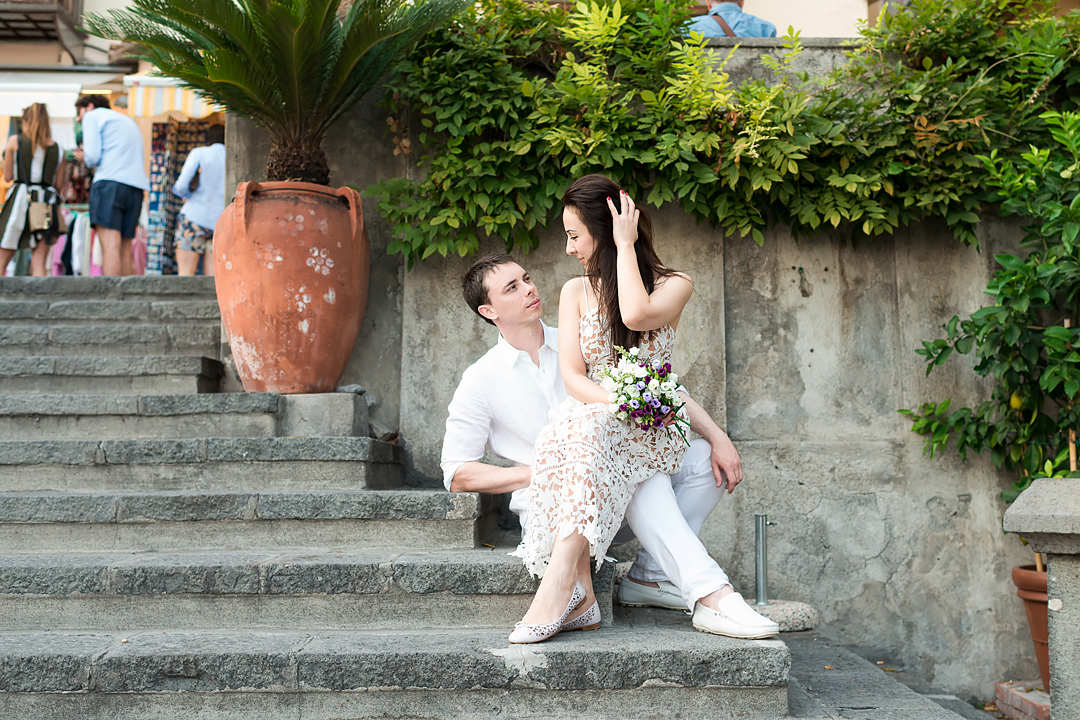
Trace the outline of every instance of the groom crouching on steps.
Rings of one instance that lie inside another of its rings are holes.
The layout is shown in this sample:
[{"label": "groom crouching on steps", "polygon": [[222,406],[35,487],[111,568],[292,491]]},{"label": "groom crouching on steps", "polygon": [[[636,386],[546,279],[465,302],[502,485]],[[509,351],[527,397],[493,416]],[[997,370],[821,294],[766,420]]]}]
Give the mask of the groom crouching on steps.
[{"label": "groom crouching on steps", "polygon": [[[506,254],[491,254],[477,260],[463,278],[464,297],[471,309],[501,332],[497,344],[465,370],[449,406],[441,458],[445,487],[452,492],[513,493],[510,504],[524,528],[535,442],[551,410],[567,396],[558,366],[557,331],[541,322],[542,303],[536,287],[522,267]],[[750,609],[696,535],[726,489],[730,493],[742,479],[741,462],[732,442],[699,404],[686,397],[686,407],[691,427],[704,437],[690,444],[681,471],[672,477],[658,473],[638,487],[624,518],[643,548],[619,589],[620,604],[692,610],[695,629],[736,638],[762,638],[778,634],[778,625]],[[517,464],[507,469],[479,462],[488,444],[494,453]]]}]

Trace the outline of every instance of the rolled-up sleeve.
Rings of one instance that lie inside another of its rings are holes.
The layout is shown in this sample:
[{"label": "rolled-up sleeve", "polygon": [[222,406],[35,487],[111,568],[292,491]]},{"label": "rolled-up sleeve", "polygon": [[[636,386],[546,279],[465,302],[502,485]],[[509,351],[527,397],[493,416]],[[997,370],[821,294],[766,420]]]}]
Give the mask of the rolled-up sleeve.
[{"label": "rolled-up sleeve", "polygon": [[470,368],[464,374],[449,405],[440,463],[444,476],[444,485],[449,491],[454,475],[463,464],[481,460],[491,432],[491,413],[484,392],[486,386],[481,377]]}]

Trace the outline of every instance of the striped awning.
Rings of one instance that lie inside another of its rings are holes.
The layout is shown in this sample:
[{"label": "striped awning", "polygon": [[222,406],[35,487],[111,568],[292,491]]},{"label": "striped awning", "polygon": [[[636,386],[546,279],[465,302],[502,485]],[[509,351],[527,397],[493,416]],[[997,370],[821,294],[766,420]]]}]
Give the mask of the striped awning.
[{"label": "striped awning", "polygon": [[180,86],[179,81],[171,78],[140,74],[124,76],[124,84],[128,91],[128,114],[133,117],[152,117],[173,110],[179,111],[193,118],[201,118],[223,109],[203,99],[190,89]]}]

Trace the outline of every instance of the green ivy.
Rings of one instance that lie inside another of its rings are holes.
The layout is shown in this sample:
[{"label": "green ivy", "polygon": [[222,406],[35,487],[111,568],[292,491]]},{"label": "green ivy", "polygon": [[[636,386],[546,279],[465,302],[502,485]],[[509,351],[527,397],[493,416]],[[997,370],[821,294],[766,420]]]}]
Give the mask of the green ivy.
[{"label": "green ivy", "polygon": [[[973,407],[951,409],[951,399],[925,403],[917,410],[901,410],[913,420],[912,430],[927,437],[925,450],[931,457],[951,444],[965,460],[969,449],[975,452],[989,451],[994,465],[1018,473],[1017,482],[1002,495],[1011,502],[1036,476],[1061,476],[1068,456],[1068,432],[1080,428],[1080,301],[1080,112],[1043,114],[1042,119],[1050,131],[1047,148],[1031,147],[1017,159],[1004,158],[997,150],[980,158],[990,187],[997,193],[1002,214],[1025,220],[1024,255],[997,254],[998,268],[986,291],[995,301],[962,320],[955,316],[945,326],[945,337],[925,342],[917,352],[927,360],[927,374],[956,354],[976,353],[975,372],[992,383],[991,398]],[[1074,327],[1064,327],[1067,318]]]},{"label": "green ivy", "polygon": [[501,238],[510,250],[532,250],[569,181],[588,172],[605,172],[654,207],[675,202],[694,217],[761,244],[766,227],[783,223],[802,235],[826,226],[850,228],[853,237],[882,235],[927,217],[942,219],[960,240],[973,245],[979,210],[989,201],[987,169],[977,156],[997,150],[1000,158],[1017,158],[1030,144],[1045,145],[1046,129],[1037,116],[1049,110],[1075,108],[1080,82],[1080,12],[1063,19],[1050,16],[1046,0],[917,0],[865,31],[841,67],[823,79],[793,72],[791,63],[801,50],[798,35],[789,31],[780,60],[765,56],[777,82],[748,82],[733,88],[714,50],[705,50],[702,37],[683,37],[679,30],[690,14],[690,0],[644,0],[578,5],[574,11],[520,0],[480,0],[451,27],[428,36],[397,69],[390,128],[404,134],[407,115],[420,123],[417,179],[399,178],[382,182],[373,191],[394,232],[390,250],[414,262],[434,254],[474,254],[485,237]]}]

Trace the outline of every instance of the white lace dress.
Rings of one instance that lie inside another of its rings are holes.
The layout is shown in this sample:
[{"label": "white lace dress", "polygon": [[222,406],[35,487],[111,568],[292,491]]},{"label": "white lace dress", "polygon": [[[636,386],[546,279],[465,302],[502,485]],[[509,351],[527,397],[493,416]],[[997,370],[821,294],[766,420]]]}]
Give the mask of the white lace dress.
[{"label": "white lace dress", "polygon": [[[680,467],[687,447],[676,431],[642,429],[617,419],[603,403],[584,404],[570,397],[552,412],[549,421],[538,437],[530,489],[528,518],[520,546],[513,552],[534,576],[543,576],[556,538],[579,532],[590,542],[590,555],[595,557],[598,569],[622,522],[625,511],[639,483],[659,472],[674,474]],[[590,379],[597,380],[597,371],[611,363],[611,345],[609,332],[598,308],[589,308],[579,321],[580,346]],[[646,334],[639,347],[641,359],[670,362],[676,334],[670,325]]]}]

